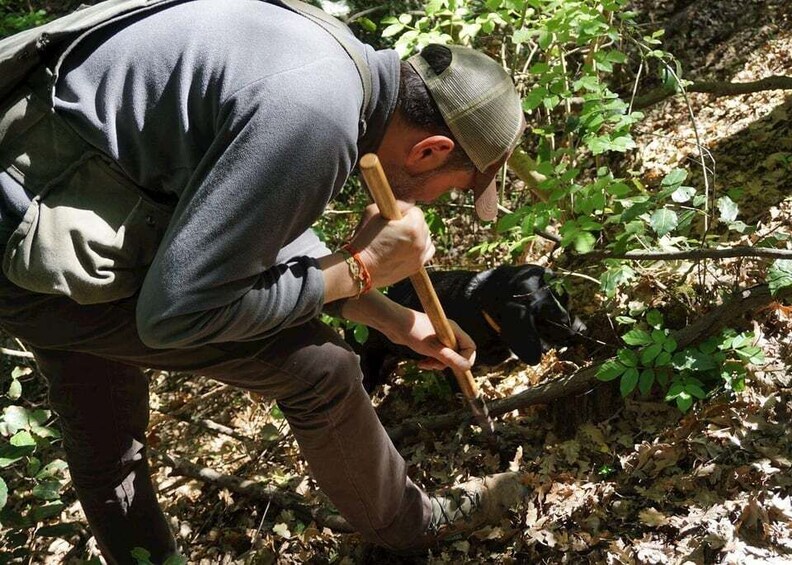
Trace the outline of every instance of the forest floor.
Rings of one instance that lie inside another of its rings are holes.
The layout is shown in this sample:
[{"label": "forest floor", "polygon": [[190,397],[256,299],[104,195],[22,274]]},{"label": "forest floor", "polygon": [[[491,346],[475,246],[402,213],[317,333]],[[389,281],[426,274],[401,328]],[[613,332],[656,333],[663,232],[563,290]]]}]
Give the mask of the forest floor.
[{"label": "forest floor", "polygon": [[[412,479],[430,489],[508,470],[521,472],[531,493],[516,503],[503,521],[447,543],[421,557],[403,558],[364,543],[357,535],[334,533],[281,508],[244,496],[210,482],[177,475],[161,456],[179,457],[211,470],[301,494],[309,507],[330,506],[314,482],[277,407],[215,382],[183,375],[152,373],[150,442],[155,451],[153,467],[162,505],[189,563],[514,563],[792,563],[792,438],[787,427],[792,415],[792,309],[777,303],[740,321],[741,329],[752,329],[765,353],[765,365],[754,367],[745,391],[714,393],[684,415],[661,399],[628,400],[604,419],[575,420],[571,431],[559,406],[535,406],[498,418],[501,451],[493,455],[477,427],[465,426],[403,438],[396,445],[409,464]],[[779,90],[719,98],[701,94],[673,98],[649,108],[635,135],[639,148],[629,166],[651,182],[675,166],[695,162],[695,127],[715,162],[714,191],[742,188],[740,219],[757,227],[757,235],[787,230],[792,226],[792,96]],[[706,2],[645,0],[635,3],[655,28],[665,25],[667,48],[681,58],[691,78],[750,81],[774,74],[792,76],[792,2]],[[402,366],[397,379],[374,397],[378,412],[387,428],[415,415],[428,417],[458,409],[460,404],[436,379],[418,381],[414,370]],[[527,367],[515,362],[474,372],[486,398],[503,398],[577,368],[579,356],[563,352],[549,353],[538,367]],[[97,552],[85,527],[66,539],[34,538],[35,563],[81,562]],[[726,287],[754,285],[764,273],[755,262],[735,259],[712,265],[709,277]],[[662,308],[669,300],[648,269],[625,301]],[[583,319],[596,319],[602,303],[596,296],[572,308]],[[62,520],[85,523],[79,506],[69,492]],[[449,224],[449,233],[488,234],[466,222]],[[448,252],[438,263],[448,268],[471,260]],[[544,247],[527,251],[525,261],[542,262]],[[618,346],[616,331],[598,334],[599,340]]]}]

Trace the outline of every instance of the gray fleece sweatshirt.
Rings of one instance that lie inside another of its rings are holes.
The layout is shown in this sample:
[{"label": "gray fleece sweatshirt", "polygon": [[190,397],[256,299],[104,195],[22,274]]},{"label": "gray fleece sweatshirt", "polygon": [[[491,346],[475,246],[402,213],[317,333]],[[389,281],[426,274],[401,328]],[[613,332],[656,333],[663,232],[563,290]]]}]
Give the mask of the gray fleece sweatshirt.
[{"label": "gray fleece sweatshirt", "polygon": [[66,60],[55,91],[55,107],[87,141],[114,158],[134,182],[151,191],[165,193],[178,199],[176,210],[140,292],[137,310],[138,331],[150,347],[192,347],[215,342],[255,340],[306,321],[320,312],[324,299],[323,277],[314,258],[329,253],[309,229],[346,180],[362,152],[376,149],[394,109],[398,90],[398,56],[392,51],[377,52],[360,43],[373,75],[373,99],[367,112],[368,132],[360,139],[359,115],[364,93],[353,61],[327,32],[299,15],[258,0],[194,0],[90,36]]}]

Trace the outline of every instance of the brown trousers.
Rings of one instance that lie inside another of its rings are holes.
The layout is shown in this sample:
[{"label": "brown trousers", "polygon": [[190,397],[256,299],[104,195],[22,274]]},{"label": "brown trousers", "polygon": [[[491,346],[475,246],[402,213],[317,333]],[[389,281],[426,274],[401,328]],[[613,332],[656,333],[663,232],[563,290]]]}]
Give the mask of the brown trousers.
[{"label": "brown trousers", "polygon": [[148,381],[141,368],[192,372],[257,393],[278,403],[320,487],[352,525],[369,541],[393,548],[408,548],[426,528],[430,514],[428,497],[407,476],[405,463],[384,431],[363,388],[357,357],[337,334],[317,320],[284,331],[271,338],[255,342],[214,344],[185,350],[155,350],[145,347],[138,337],[134,319],[135,299],[84,307],[64,297],[31,293],[13,285],[0,273],[0,328],[29,344],[50,387],[50,406],[60,417],[67,460],[76,492],[104,556],[111,563],[133,563],[131,549],[143,546],[157,563],[175,551],[175,542],[157,502],[148,467],[145,433],[148,421]]}]

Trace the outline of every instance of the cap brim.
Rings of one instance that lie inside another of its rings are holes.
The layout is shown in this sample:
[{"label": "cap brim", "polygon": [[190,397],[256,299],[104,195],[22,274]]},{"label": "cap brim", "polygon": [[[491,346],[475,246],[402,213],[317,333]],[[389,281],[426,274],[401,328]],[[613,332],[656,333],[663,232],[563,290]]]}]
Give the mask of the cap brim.
[{"label": "cap brim", "polygon": [[488,166],[484,172],[477,171],[474,183],[475,207],[478,217],[484,221],[492,221],[497,217],[499,198],[496,182],[496,178],[497,174],[507,162],[510,156],[519,142],[526,127],[524,116],[522,116],[521,128],[512,145],[503,157],[497,162]]},{"label": "cap brim", "polygon": [[497,217],[499,197],[495,177],[495,172],[491,175],[480,175],[481,177],[474,188],[475,209],[479,218],[484,221],[492,221]]}]

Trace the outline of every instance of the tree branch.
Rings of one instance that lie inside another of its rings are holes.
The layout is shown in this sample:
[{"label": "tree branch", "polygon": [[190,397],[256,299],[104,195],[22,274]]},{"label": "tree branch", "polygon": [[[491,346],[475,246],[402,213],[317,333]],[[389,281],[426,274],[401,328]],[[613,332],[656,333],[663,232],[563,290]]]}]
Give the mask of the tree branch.
[{"label": "tree branch", "polygon": [[305,504],[302,498],[296,494],[282,491],[255,481],[243,479],[232,475],[226,475],[208,467],[204,467],[172,455],[149,448],[151,455],[166,465],[172,468],[171,475],[176,476],[184,476],[217,486],[248,497],[258,501],[269,503],[279,508],[291,510],[299,518],[305,522],[315,521],[320,527],[327,527],[336,532],[345,533],[350,533],[355,531],[343,517],[324,508],[312,508]]},{"label": "tree branch", "polygon": [[630,251],[622,253],[600,252],[593,252],[583,256],[592,259],[598,259],[617,258],[635,260],[670,260],[693,259],[745,257],[782,258],[792,259],[792,250],[755,247],[751,246],[736,246],[730,247],[673,251]]},{"label": "tree branch", "polygon": [[[783,289],[776,297],[772,296],[766,284],[740,291],[733,299],[713,309],[699,318],[692,324],[671,334],[678,343],[678,348],[682,349],[717,332],[748,312],[757,310],[775,301],[792,295],[792,288]],[[512,396],[487,402],[490,416],[494,417],[535,404],[544,404],[563,397],[585,393],[599,384],[596,375],[600,365],[591,365],[569,376],[549,381]],[[446,429],[462,424],[474,423],[473,417],[469,410],[459,410],[454,412],[432,417],[411,419],[398,426],[388,430],[388,434],[395,443],[424,430],[433,430]]]},{"label": "tree branch", "polygon": [[[712,94],[716,96],[726,96],[739,95],[769,90],[781,90],[792,89],[792,77],[775,75],[755,81],[742,83],[715,81],[694,82],[684,87],[686,91]],[[677,93],[674,88],[661,87],[653,90],[644,95],[636,97],[633,104],[633,109],[639,109],[651,106]]]}]

